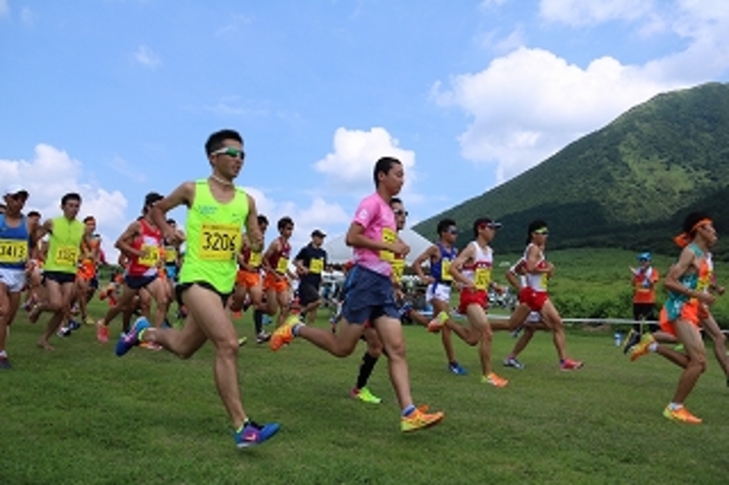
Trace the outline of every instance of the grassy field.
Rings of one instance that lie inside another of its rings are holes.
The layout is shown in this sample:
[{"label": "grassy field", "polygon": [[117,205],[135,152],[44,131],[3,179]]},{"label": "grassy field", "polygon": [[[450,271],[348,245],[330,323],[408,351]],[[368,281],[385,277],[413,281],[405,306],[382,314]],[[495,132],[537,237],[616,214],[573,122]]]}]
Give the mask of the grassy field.
[{"label": "grassy field", "polygon": [[[319,484],[488,483],[606,483],[729,483],[729,427],[726,404],[729,391],[713,359],[687,405],[705,421],[700,426],[680,425],[665,420],[660,413],[671,397],[679,370],[654,354],[631,364],[613,344],[612,333],[571,328],[567,338],[570,355],[587,361],[583,371],[560,373],[549,335],[539,334],[522,356],[526,370],[496,369],[512,383],[502,390],[480,384],[476,351],[458,342],[456,348],[461,363],[473,372],[463,377],[448,374],[439,338],[418,327],[405,326],[414,398],[446,413],[444,422],[433,429],[405,436],[399,432],[399,416],[383,359],[376,368],[369,387],[386,401],[381,405],[364,404],[348,397],[364,347],[348,359],[338,360],[299,340],[276,354],[251,342],[254,330],[247,318],[237,324],[250,343],[241,350],[239,364],[246,408],[256,421],[279,420],[282,430],[270,443],[243,451],[235,449],[225,413],[215,392],[212,376],[212,353],[209,344],[187,362],[166,353],[136,349],[121,360],[113,355],[112,346],[96,344],[92,327],[84,327],[69,338],[54,340],[58,350],[44,353],[34,345],[42,328],[28,324],[23,314],[13,326],[8,348],[15,368],[0,373],[0,484],[150,483],[201,484],[248,483]],[[501,332],[495,338],[495,357],[502,359],[515,341]]]}]

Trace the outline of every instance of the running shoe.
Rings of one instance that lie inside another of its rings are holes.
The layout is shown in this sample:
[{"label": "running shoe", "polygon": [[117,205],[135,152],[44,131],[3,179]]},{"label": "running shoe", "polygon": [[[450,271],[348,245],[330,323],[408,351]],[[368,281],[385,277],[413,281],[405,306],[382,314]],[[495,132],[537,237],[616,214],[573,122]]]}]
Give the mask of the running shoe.
[{"label": "running shoe", "polygon": [[7,356],[4,356],[0,357],[0,369],[8,369],[8,370],[12,368],[11,364]]},{"label": "running shoe", "polygon": [[421,411],[421,408],[417,408],[408,416],[401,416],[401,432],[410,432],[430,427],[437,424],[443,420],[444,416],[443,412],[429,413]]},{"label": "running shoe", "polygon": [[630,360],[634,361],[640,357],[646,355],[649,351],[649,346],[655,342],[654,338],[649,332],[643,335],[638,344],[633,347],[630,352]]},{"label": "running shoe", "polygon": [[375,404],[380,404],[382,401],[382,399],[372,394],[370,390],[366,386],[358,390],[356,388],[352,390],[351,395],[353,398],[358,399],[364,402]]},{"label": "running shoe", "polygon": [[96,335],[97,341],[104,344],[108,342],[109,338],[109,328],[102,324],[103,320],[99,320],[96,324]]},{"label": "running shoe", "polygon": [[492,372],[485,376],[482,376],[481,381],[483,383],[489,384],[495,387],[502,388],[507,386],[509,382],[508,380],[499,376],[493,372]]},{"label": "running shoe", "polygon": [[139,334],[150,327],[150,325],[146,318],[140,316],[134,323],[130,329],[122,339],[122,337],[118,340],[115,351],[117,356],[122,357],[135,346],[139,345]]},{"label": "running shoe", "polygon": [[516,369],[523,370],[525,366],[518,360],[514,357],[509,357],[505,359],[504,358],[503,365],[506,367],[511,367]]},{"label": "running shoe", "polygon": [[293,326],[300,323],[297,316],[293,315],[287,319],[285,323],[275,330],[271,336],[269,343],[271,350],[278,351],[282,346],[291,342],[294,337],[293,330]]},{"label": "running shoe", "polygon": [[67,328],[71,331],[73,331],[77,330],[81,328],[81,324],[74,320],[70,320]]},{"label": "running shoe", "polygon": [[400,317],[401,318],[408,315],[412,309],[413,305],[409,302],[405,302],[400,308],[398,312]]},{"label": "running shoe", "polygon": [[87,316],[84,321],[85,324],[90,326],[95,324],[95,320],[91,316]]},{"label": "running shoe", "polygon": [[560,369],[564,371],[575,370],[581,369],[584,365],[585,364],[581,361],[574,360],[569,358],[560,363]]},{"label": "running shoe", "polygon": [[692,414],[683,406],[675,410],[670,409],[670,406],[667,406],[663,412],[663,416],[668,419],[673,421],[685,423],[690,424],[701,424],[702,420]]},{"label": "running shoe", "polygon": [[71,336],[71,329],[68,327],[62,326],[57,330],[56,334],[57,336],[62,338]]},{"label": "running shoe", "polygon": [[519,337],[520,334],[524,328],[523,324],[511,332],[510,334],[512,338],[516,338]]},{"label": "running shoe", "polygon": [[268,423],[261,425],[249,420],[241,429],[234,432],[234,438],[237,448],[244,448],[259,445],[273,436],[279,431],[280,425],[277,423]]},{"label": "running shoe", "polygon": [[240,347],[244,346],[247,342],[247,336],[246,338],[245,336],[238,339],[238,346]]},{"label": "running shoe", "polygon": [[638,344],[641,338],[641,334],[638,332],[631,328],[627,337],[625,340],[623,347],[623,353],[627,355],[634,346]]},{"label": "running shoe", "polygon": [[256,343],[259,344],[264,343],[270,340],[271,336],[270,334],[265,332],[266,331],[262,331],[256,335]]},{"label": "running shoe", "polygon": [[448,312],[441,311],[429,322],[427,326],[427,330],[432,333],[439,333],[445,323],[448,319]]},{"label": "running shoe", "polygon": [[448,365],[448,367],[450,372],[456,375],[461,375],[461,376],[469,374],[468,373],[468,371],[458,363],[454,362]]}]

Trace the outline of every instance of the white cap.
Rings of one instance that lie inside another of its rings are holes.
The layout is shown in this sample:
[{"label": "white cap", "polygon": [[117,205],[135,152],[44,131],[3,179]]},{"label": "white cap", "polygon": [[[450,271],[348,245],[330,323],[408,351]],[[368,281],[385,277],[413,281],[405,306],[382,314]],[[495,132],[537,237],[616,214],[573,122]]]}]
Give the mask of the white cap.
[{"label": "white cap", "polygon": [[14,195],[20,193],[25,193],[26,195],[29,194],[29,191],[19,184],[12,184],[8,186],[7,186],[4,193],[6,195]]}]

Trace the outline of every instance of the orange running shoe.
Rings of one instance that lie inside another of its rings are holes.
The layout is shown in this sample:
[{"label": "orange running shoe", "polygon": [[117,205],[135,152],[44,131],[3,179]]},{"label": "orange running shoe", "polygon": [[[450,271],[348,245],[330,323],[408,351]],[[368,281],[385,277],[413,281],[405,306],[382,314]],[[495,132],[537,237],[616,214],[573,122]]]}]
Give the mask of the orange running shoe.
[{"label": "orange running shoe", "polygon": [[670,420],[683,423],[692,424],[701,424],[702,420],[692,414],[683,406],[675,410],[670,409],[670,406],[667,406],[663,412],[663,416]]},{"label": "orange running shoe", "polygon": [[101,320],[96,323],[96,333],[97,341],[103,344],[108,343],[109,337],[109,329],[107,326],[103,325]]},{"label": "orange running shoe", "polygon": [[275,330],[272,334],[269,343],[271,350],[275,351],[279,350],[282,346],[291,342],[294,338],[293,329],[293,325],[300,323],[300,322],[297,316],[293,315],[287,319],[285,323]]},{"label": "orange running shoe", "polygon": [[[421,410],[425,406],[420,406],[413,411],[409,416],[402,416],[401,421],[401,432],[410,432],[430,427],[435,425],[442,421],[444,417],[444,412],[439,412],[428,414]],[[428,409],[426,405],[424,409]]]},{"label": "orange running shoe", "polygon": [[481,382],[489,384],[499,388],[502,388],[507,386],[509,382],[508,380],[499,376],[493,372],[491,372],[486,376],[482,376]]},{"label": "orange running shoe", "polygon": [[441,311],[429,322],[427,326],[427,330],[432,333],[437,333],[441,330],[445,323],[449,318],[447,312]]},{"label": "orange running shoe", "polygon": [[641,338],[638,344],[634,345],[630,351],[630,360],[634,361],[640,357],[645,355],[649,353],[649,346],[656,341],[650,333],[645,333]]}]

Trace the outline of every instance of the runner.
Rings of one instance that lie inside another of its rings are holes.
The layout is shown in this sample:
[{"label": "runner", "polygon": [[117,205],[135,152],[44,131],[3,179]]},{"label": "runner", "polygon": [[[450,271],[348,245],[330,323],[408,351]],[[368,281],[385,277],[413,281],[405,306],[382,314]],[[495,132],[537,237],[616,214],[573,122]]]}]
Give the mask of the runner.
[{"label": "runner", "polygon": [[262,247],[262,235],[258,227],[255,199],[233,183],[242,168],[244,155],[242,138],[234,130],[222,130],[211,135],[204,146],[213,172],[207,179],[184,183],[171,194],[157,203],[152,210],[153,221],[162,229],[165,237],[174,242],[176,234],[165,222],[165,213],[183,204],[188,207],[186,223],[187,249],[179,277],[178,297],[184,303],[188,313],[182,329],[152,328],[146,319],[138,319],[126,337],[119,340],[116,352],[121,357],[141,341],[157,343],[181,358],[190,358],[208,339],[213,343],[215,354],[214,374],[218,393],[232,421],[236,446],[241,448],[259,444],[273,436],[280,427],[275,423],[259,425],[250,420],[244,410],[241,400],[237,370],[238,340],[236,330],[226,311],[227,301],[233,290],[237,266],[236,261],[241,245],[241,229],[245,225],[253,251],[260,251]]},{"label": "runner", "polygon": [[290,271],[289,266],[291,247],[288,241],[293,233],[294,223],[290,217],[283,217],[278,221],[277,226],[279,233],[279,237],[275,239],[267,249],[263,257],[263,266],[265,271],[264,288],[268,315],[274,317],[278,312],[277,327],[281,326],[288,316],[292,297],[289,282],[289,278],[293,280],[297,277]]},{"label": "runner", "polygon": [[45,310],[53,313],[37,345],[44,350],[54,350],[49,341],[50,337],[54,334],[70,311],[70,305],[75,293],[75,280],[82,242],[86,244],[90,244],[85,232],[85,225],[76,219],[81,205],[81,196],[76,193],[66,193],[61,200],[61,208],[63,212],[63,216],[48,220],[38,229],[36,237],[41,238],[47,234],[50,235],[47,248],[48,253],[45,261],[43,278],[47,299],[33,307],[28,316],[31,323],[35,323]]},{"label": "runner", "polygon": [[661,330],[675,336],[684,347],[685,353],[678,352],[665,346],[660,346],[650,333],[644,335],[639,343],[631,349],[630,356],[632,361],[650,352],[658,353],[684,369],[679,379],[678,385],[672,400],[663,411],[663,416],[670,420],[697,425],[703,421],[689,412],[684,406],[685,401],[706,368],[706,353],[699,329],[702,305],[712,305],[716,298],[707,291],[711,283],[711,269],[707,260],[707,254],[718,238],[711,219],[703,212],[691,212],[685,219],[683,225],[684,232],[675,239],[682,250],[677,263],[671,267],[664,281],[664,285],[668,292],[668,297],[660,313],[660,322]]},{"label": "runner", "polygon": [[403,334],[392,288],[392,263],[395,254],[406,255],[410,247],[397,239],[394,213],[389,205],[390,200],[399,193],[404,182],[404,170],[401,161],[390,157],[383,157],[376,162],[373,173],[376,191],[360,203],[346,236],[347,244],[354,248],[355,267],[351,269],[350,281],[343,307],[343,317],[339,330],[336,334],[324,329],[309,327],[296,319],[292,318],[274,332],[270,342],[272,350],[277,351],[296,336],[302,337],[339,358],[351,355],[363,333],[365,322],[370,321],[380,337],[388,357],[390,376],[401,410],[401,430],[406,433],[438,424],[443,418],[443,412],[429,414],[414,406],[410,391],[410,383]]},{"label": "runner", "polygon": [[11,185],[5,189],[4,198],[6,206],[4,214],[0,214],[0,369],[8,369],[12,367],[6,351],[7,337],[20,303],[21,294],[26,281],[26,268],[29,258],[29,247],[33,247],[38,221],[23,215],[22,211],[30,193],[20,185]]},{"label": "runner", "polygon": [[[442,219],[437,226],[439,241],[428,248],[414,260],[413,267],[420,280],[427,285],[426,298],[433,308],[434,322],[428,327],[436,331],[441,331],[442,344],[445,351],[450,372],[456,375],[466,375],[468,371],[458,363],[455,356],[450,328],[437,321],[449,319],[451,288],[453,278],[450,272],[450,266],[459,253],[455,245],[458,234],[455,220],[449,219]],[[427,260],[429,263],[430,273],[427,277],[423,271],[422,266]]]},{"label": "runner", "polygon": [[299,302],[301,306],[301,314],[305,317],[307,325],[315,325],[317,310],[323,301],[320,292],[322,277],[322,273],[327,263],[327,253],[322,247],[326,234],[316,228],[311,235],[311,242],[300,250],[294,260],[299,280],[298,292]]},{"label": "runner", "polygon": [[[152,192],[146,195],[142,212],[142,216],[132,223],[128,227],[118,239],[115,246],[130,259],[124,279],[121,297],[116,305],[108,310],[104,318],[97,322],[97,340],[101,343],[107,343],[109,339],[109,325],[115,317],[126,310],[143,290],[148,291],[156,303],[154,322],[154,327],[161,327],[165,320],[170,301],[166,282],[159,278],[158,264],[160,260],[160,249],[163,243],[162,233],[153,220],[151,214],[151,207],[163,197],[159,193]],[[177,238],[177,232],[171,231]]]},{"label": "runner", "polygon": [[181,265],[181,247],[185,240],[184,232],[178,229],[176,221],[170,218],[166,222],[177,235],[177,239],[173,241],[164,240],[163,253],[165,280],[167,284],[167,293],[171,303],[174,299],[174,289],[178,280],[178,276]]},{"label": "runner", "polygon": [[[253,317],[256,335],[256,342],[260,344],[268,341],[270,335],[263,330],[263,318],[265,307],[263,300],[263,290],[261,274],[263,259],[262,250],[254,251],[247,236],[243,234],[243,241],[241,251],[238,257],[239,268],[237,273],[235,289],[231,306],[232,311],[240,311],[246,307],[246,302],[254,308]],[[265,215],[258,214],[257,219],[258,229],[264,238],[269,222]]]},{"label": "runner", "polygon": [[[36,241],[30,248],[29,260],[26,269],[26,293],[22,307],[25,311],[29,311],[37,302],[41,300],[42,288],[42,255],[40,251],[40,241]],[[40,225],[41,215],[38,211],[30,211],[27,216],[29,222],[36,227]]]},{"label": "runner", "polygon": [[519,303],[512,314],[509,321],[509,330],[513,331],[523,324],[531,312],[538,312],[544,322],[552,331],[554,344],[560,360],[560,369],[565,371],[583,368],[583,362],[567,358],[564,325],[560,315],[550,299],[547,291],[548,281],[554,269],[554,265],[546,260],[544,251],[549,233],[546,222],[542,220],[535,220],[528,226],[527,245],[523,258],[523,267],[517,271],[523,272],[526,278],[526,286],[519,292]]},{"label": "runner", "polygon": [[465,342],[471,346],[479,345],[479,353],[482,375],[481,382],[501,388],[508,385],[508,380],[499,376],[493,371],[491,361],[491,352],[493,333],[488,320],[488,290],[504,291],[501,287],[490,279],[493,266],[493,251],[489,245],[502,224],[482,216],[474,221],[473,226],[474,240],[461,252],[448,267],[453,279],[460,287],[459,313],[466,315],[469,323],[468,328],[455,323],[451,318],[436,318],[431,327],[448,326]]},{"label": "runner", "polygon": [[[85,226],[85,235],[90,244],[82,243],[81,250],[81,259],[77,273],[76,284],[76,298],[81,316],[81,321],[90,325],[94,323],[93,319],[88,314],[87,307],[99,285],[98,278],[98,266],[100,263],[101,238],[96,232],[96,222],[93,216],[86,216],[83,221]],[[72,329],[76,329],[75,325]]]}]

